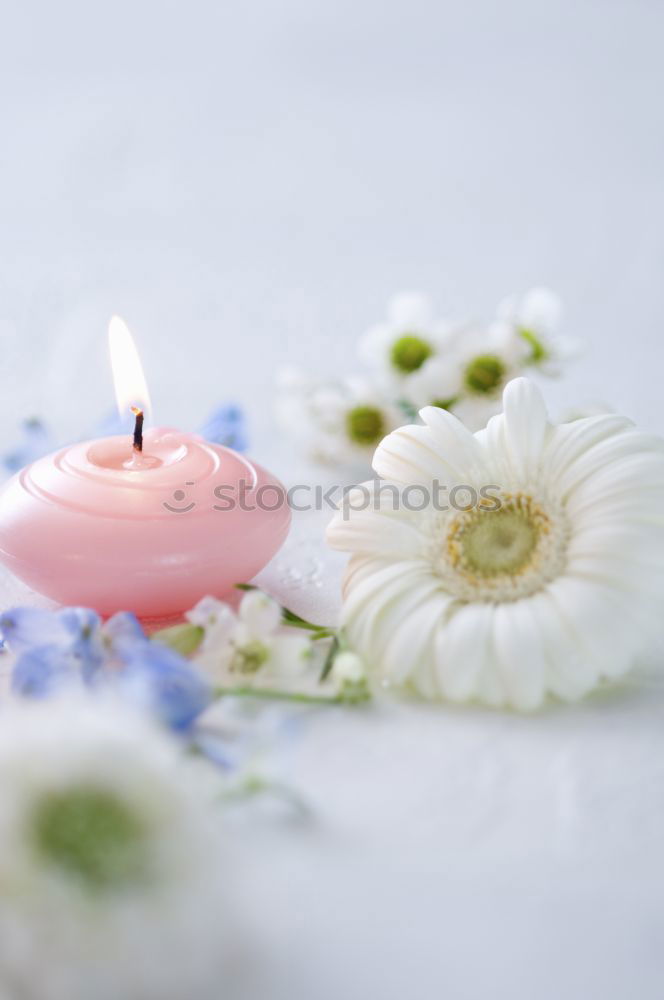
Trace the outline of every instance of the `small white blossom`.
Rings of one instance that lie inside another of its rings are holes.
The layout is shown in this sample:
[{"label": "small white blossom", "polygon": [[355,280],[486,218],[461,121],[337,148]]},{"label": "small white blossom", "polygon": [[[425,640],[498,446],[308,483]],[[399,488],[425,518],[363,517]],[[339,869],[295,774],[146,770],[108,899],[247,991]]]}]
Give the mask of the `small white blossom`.
[{"label": "small white blossom", "polygon": [[460,327],[449,333],[445,353],[429,362],[413,378],[409,384],[409,401],[417,411],[423,406],[432,405],[453,412],[472,431],[483,428],[491,416],[500,411],[502,392],[507,382],[521,373],[520,348],[507,328],[495,325],[490,327],[474,326]]},{"label": "small white blossom", "polygon": [[373,369],[381,374],[386,382],[394,390],[407,385],[410,380],[429,360],[438,356],[445,344],[446,330],[439,322],[434,321],[431,304],[428,298],[418,293],[401,293],[391,299],[388,304],[386,321],[372,326],[361,338],[358,347],[359,357]]},{"label": "small white blossom", "polygon": [[558,296],[548,288],[536,287],[521,296],[513,295],[506,298],[498,305],[496,329],[503,331],[505,336],[512,338],[524,364],[535,365],[547,374],[554,375],[559,374],[564,363],[579,355],[581,348],[580,341],[557,334],[562,314],[562,304]]},{"label": "small white blossom", "polygon": [[375,381],[365,378],[350,378],[334,382],[328,380],[297,377],[290,369],[280,382],[277,403],[277,416],[281,426],[298,440],[310,458],[323,464],[342,465],[368,464],[376,447],[385,436],[403,422],[403,413],[386,395],[384,389]]},{"label": "small white blossom", "polygon": [[343,684],[348,683],[353,684],[357,684],[366,679],[366,670],[364,662],[360,656],[353,652],[348,650],[342,652],[337,655],[333,663],[332,674],[335,680]]},{"label": "small white blossom", "polygon": [[236,625],[236,616],[229,605],[211,596],[207,596],[201,599],[194,608],[187,612],[185,616],[190,623],[204,629],[205,633],[202,644],[199,648],[200,652],[205,652],[223,647],[232,639]]},{"label": "small white blossom", "polygon": [[252,590],[245,594],[236,613],[227,605],[208,596],[186,615],[189,621],[203,626],[206,619],[210,622],[210,630],[193,660],[219,683],[251,683],[257,678],[267,683],[294,680],[306,673],[311,661],[311,641],[307,635],[281,629],[282,611],[280,605],[262,591]]}]

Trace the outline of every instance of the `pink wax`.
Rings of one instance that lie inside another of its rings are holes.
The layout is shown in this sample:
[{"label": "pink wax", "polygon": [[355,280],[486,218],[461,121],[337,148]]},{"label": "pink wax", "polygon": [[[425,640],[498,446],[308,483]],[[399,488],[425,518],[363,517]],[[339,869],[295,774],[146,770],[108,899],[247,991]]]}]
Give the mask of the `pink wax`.
[{"label": "pink wax", "polygon": [[39,460],[16,474],[0,492],[0,561],[30,587],[62,604],[90,606],[107,616],[119,610],[131,610],[144,619],[177,616],[208,594],[220,597],[231,592],[235,584],[248,581],[268,562],[284,542],[291,521],[284,488],[271,474],[233,450],[206,442],[198,436],[167,429],[151,429],[145,434],[143,452],[134,454],[128,437],[112,437],[76,445]]}]

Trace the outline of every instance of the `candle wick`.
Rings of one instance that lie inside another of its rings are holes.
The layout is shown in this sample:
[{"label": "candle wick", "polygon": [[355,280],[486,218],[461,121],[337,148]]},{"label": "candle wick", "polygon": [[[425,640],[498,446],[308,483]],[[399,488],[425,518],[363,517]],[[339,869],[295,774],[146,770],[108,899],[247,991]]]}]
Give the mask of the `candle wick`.
[{"label": "candle wick", "polygon": [[137,452],[142,452],[143,448],[143,428],[144,416],[143,411],[136,407],[132,407],[132,412],[135,416],[135,424],[133,438],[133,449]]}]

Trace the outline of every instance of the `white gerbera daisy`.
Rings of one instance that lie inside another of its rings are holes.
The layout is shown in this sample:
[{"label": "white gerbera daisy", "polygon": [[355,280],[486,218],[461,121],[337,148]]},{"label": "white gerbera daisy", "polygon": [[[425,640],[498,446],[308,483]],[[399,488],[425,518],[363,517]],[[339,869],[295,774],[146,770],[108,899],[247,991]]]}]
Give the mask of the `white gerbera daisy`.
[{"label": "white gerbera daisy", "polygon": [[308,379],[292,370],[280,373],[277,415],[282,427],[300,440],[305,450],[313,460],[326,464],[339,464],[367,466],[377,445],[384,436],[403,422],[403,413],[387,400],[382,388],[367,378],[350,378],[336,382],[318,379]]},{"label": "white gerbera daisy", "polygon": [[430,360],[438,355],[445,342],[446,332],[434,321],[430,299],[418,293],[402,293],[393,297],[388,304],[386,321],[368,329],[359,341],[358,349],[361,359],[374,369],[384,375],[391,386],[407,385],[410,378]]},{"label": "white gerbera daisy", "polygon": [[626,418],[607,414],[556,426],[549,423],[541,396],[528,379],[511,381],[504,392],[504,413],[491,419],[486,429],[473,435],[447,411],[428,407],[421,412],[425,426],[406,426],[388,436],[375,453],[374,468],[379,475],[402,488],[410,484],[469,485],[469,509],[438,503],[394,503],[394,492],[371,485],[372,500],[363,509],[339,511],[327,534],[332,547],[353,553],[345,579],[342,623],[351,644],[386,685],[410,684],[426,696],[528,709],[538,706],[548,692],[568,701],[581,697],[601,679],[623,675],[660,624],[664,601],[664,441],[638,432]]},{"label": "white gerbera daisy", "polygon": [[502,330],[505,337],[512,336],[515,347],[520,353],[523,363],[535,365],[546,373],[554,375],[559,373],[564,362],[571,360],[581,352],[581,341],[557,334],[562,314],[562,304],[558,296],[549,289],[536,287],[521,296],[511,295],[498,305],[496,330]]},{"label": "white gerbera daisy", "polygon": [[3,709],[0,736],[0,994],[44,1000],[113,1000],[120,995],[138,1000],[219,996],[229,938],[225,917],[227,891],[220,879],[220,852],[211,823],[213,804],[207,781],[195,765],[185,762],[176,742],[122,705],[82,697],[41,702],[11,702]]}]

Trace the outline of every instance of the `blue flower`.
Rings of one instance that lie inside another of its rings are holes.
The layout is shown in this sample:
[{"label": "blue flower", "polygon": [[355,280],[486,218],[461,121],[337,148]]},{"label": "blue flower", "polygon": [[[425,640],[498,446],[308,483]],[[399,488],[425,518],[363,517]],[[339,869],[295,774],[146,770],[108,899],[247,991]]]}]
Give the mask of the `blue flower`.
[{"label": "blue flower", "polygon": [[0,635],[4,643],[14,652],[19,654],[35,647],[47,645],[60,645],[67,637],[66,627],[54,612],[42,609],[27,607],[19,607],[8,610],[0,615]]},{"label": "blue flower", "polygon": [[248,449],[248,441],[246,419],[243,411],[237,404],[224,404],[213,412],[203,426],[199,429],[199,433],[207,440],[233,449],[242,452]]},{"label": "blue flower", "polygon": [[57,617],[64,627],[69,641],[67,651],[78,664],[83,680],[89,681],[102,666],[105,656],[100,615],[90,609],[73,607],[65,609],[57,613]]},{"label": "blue flower", "polygon": [[24,652],[17,661],[12,672],[11,685],[13,692],[24,697],[41,698],[54,694],[64,686],[80,684],[82,680],[80,664],[71,653],[56,645],[35,646],[35,647]]},{"label": "blue flower", "polygon": [[175,651],[156,641],[149,641],[132,647],[127,658],[125,669],[118,678],[122,690],[129,698],[154,714],[168,727],[179,732],[189,732],[194,723],[212,701],[212,688],[199,673],[191,667],[187,660]]},{"label": "blue flower", "polygon": [[55,445],[49,432],[41,421],[37,418],[31,418],[24,421],[21,426],[22,432],[22,438],[16,448],[0,457],[0,464],[8,473],[13,474],[28,464],[45,455],[54,449]]},{"label": "blue flower", "polygon": [[160,642],[149,640],[134,614],[127,612],[117,613],[104,624],[92,609],[72,607],[57,611],[18,607],[0,616],[0,637],[18,657],[12,674],[12,688],[16,693],[29,697],[46,697],[65,685],[79,684],[97,690],[108,687],[155,715],[168,727],[178,732],[190,732],[196,720],[212,701],[212,689],[183,656]]},{"label": "blue flower", "polygon": [[[48,678],[48,687],[55,683],[57,677],[68,678],[78,672],[84,681],[90,680],[103,664],[104,652],[100,618],[94,611],[84,608],[68,608],[55,612],[42,609],[23,607],[9,610],[0,616],[0,635],[8,647],[19,656],[15,669],[16,683],[24,686],[24,677],[29,675],[30,681],[25,688],[42,687],[36,680],[39,658],[44,659],[44,676]],[[58,657],[61,662],[58,668]]]}]

